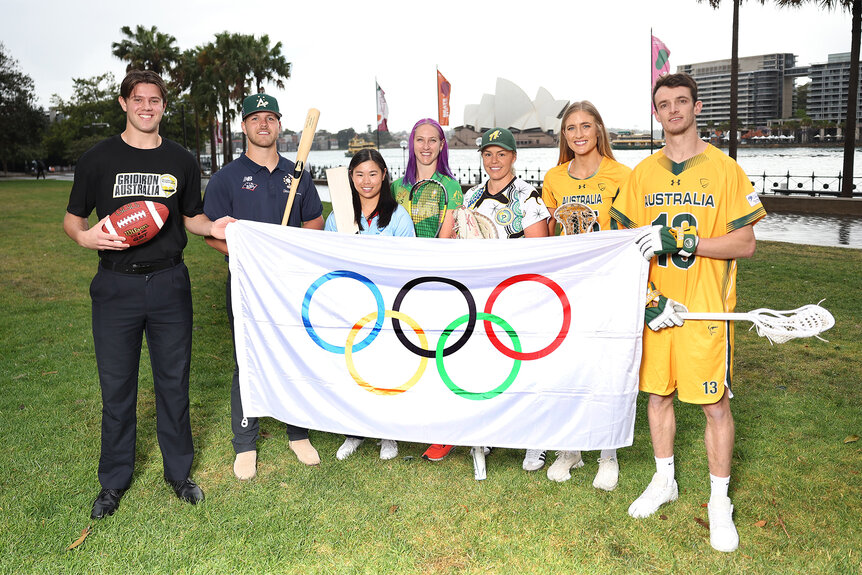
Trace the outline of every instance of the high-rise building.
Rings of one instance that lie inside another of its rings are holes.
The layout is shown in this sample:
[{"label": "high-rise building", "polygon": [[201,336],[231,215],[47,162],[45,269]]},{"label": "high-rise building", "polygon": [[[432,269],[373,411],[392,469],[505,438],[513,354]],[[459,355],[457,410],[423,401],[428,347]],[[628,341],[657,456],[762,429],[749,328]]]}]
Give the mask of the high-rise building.
[{"label": "high-rise building", "polygon": [[[746,128],[766,126],[769,120],[792,117],[794,89],[793,79],[801,74],[801,69],[795,68],[795,55],[791,53],[776,53],[764,55],[739,58],[738,122],[741,129]],[[703,110],[698,117],[698,124],[701,128],[730,121],[730,97],[731,59],[677,66],[677,72],[686,72],[698,82],[698,97],[703,103]]]},{"label": "high-rise building", "polygon": [[[850,70],[850,53],[828,54],[828,62],[810,65],[807,73],[811,80],[808,91],[808,98],[806,108],[807,115],[813,120],[823,120],[831,122],[843,122],[846,112]],[[860,83],[856,115],[857,119],[862,119],[862,83]]]}]

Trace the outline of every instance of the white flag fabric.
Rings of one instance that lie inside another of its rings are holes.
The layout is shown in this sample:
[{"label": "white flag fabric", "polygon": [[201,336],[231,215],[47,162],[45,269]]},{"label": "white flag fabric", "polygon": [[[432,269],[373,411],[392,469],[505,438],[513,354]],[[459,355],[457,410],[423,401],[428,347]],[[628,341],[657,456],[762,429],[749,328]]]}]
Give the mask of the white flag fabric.
[{"label": "white flag fabric", "polygon": [[511,240],[451,240],[338,234],[241,221],[227,226],[237,355],[245,416],[269,416],[292,424],[323,431],[414,442],[528,448],[594,450],[632,445],[648,266],[633,243],[637,230],[606,231],[578,236]]}]

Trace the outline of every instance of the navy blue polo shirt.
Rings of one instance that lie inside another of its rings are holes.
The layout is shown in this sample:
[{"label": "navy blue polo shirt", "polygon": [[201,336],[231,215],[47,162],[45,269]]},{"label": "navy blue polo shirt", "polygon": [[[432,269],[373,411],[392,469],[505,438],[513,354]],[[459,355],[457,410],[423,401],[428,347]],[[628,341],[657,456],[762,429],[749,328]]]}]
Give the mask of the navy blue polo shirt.
[{"label": "navy blue polo shirt", "polygon": [[[204,213],[213,221],[227,215],[238,219],[277,224],[281,224],[289,194],[295,163],[281,156],[276,168],[271,174],[266,167],[257,164],[244,154],[214,174],[206,187],[204,198]],[[314,220],[322,215],[322,204],[310,175],[306,170],[300,181],[288,221],[289,226],[300,227],[302,222]]]}]

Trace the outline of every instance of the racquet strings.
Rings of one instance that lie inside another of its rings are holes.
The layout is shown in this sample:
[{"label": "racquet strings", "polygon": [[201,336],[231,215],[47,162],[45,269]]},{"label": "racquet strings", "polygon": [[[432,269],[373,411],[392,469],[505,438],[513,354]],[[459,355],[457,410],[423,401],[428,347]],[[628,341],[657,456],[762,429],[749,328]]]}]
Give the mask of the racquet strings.
[{"label": "racquet strings", "polygon": [[448,200],[446,191],[442,184],[431,179],[418,182],[412,187],[410,195],[410,214],[413,221],[417,237],[436,237],[438,233],[444,217]]}]

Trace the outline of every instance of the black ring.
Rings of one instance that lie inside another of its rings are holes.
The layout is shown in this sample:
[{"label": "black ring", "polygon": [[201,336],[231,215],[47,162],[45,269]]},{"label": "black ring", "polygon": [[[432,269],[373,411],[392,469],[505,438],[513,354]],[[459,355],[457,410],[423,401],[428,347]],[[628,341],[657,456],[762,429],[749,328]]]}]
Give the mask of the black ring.
[{"label": "black ring", "polygon": [[[467,325],[462,336],[449,347],[443,350],[443,357],[447,356],[464,346],[472,334],[477,320],[477,311],[474,298],[466,286],[455,280],[448,278],[433,276],[427,276],[414,279],[404,285],[398,293],[392,305],[393,311],[400,311],[400,306],[408,291],[419,284],[433,282],[445,283],[454,287],[460,291],[467,302],[469,315]],[[415,345],[407,338],[402,329],[399,320],[393,317],[392,322],[393,328],[400,342],[409,350],[415,354],[428,358],[436,358],[436,353],[435,349],[425,350]]]}]

